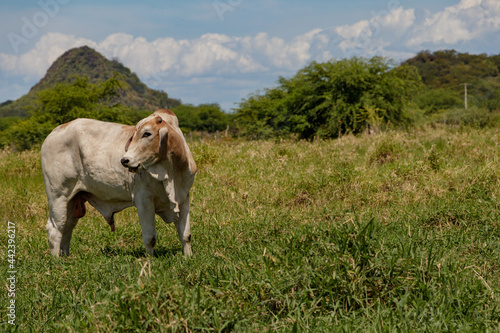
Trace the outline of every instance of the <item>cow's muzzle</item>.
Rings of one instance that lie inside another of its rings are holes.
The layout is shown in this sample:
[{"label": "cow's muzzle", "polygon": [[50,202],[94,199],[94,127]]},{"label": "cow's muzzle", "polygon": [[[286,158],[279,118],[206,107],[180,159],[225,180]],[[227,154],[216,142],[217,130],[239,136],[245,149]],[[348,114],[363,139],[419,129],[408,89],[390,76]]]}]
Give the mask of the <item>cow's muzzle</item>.
[{"label": "cow's muzzle", "polygon": [[136,173],[138,170],[140,166],[138,163],[138,165],[134,167],[130,165],[130,160],[126,158],[122,158],[121,160],[121,164],[125,167],[129,169],[130,172]]}]

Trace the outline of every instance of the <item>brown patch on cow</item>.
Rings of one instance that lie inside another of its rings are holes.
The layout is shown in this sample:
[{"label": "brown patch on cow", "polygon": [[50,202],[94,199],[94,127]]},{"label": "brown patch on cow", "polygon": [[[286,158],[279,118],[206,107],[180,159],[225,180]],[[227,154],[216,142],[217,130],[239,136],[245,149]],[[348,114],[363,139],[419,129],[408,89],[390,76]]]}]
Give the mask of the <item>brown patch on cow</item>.
[{"label": "brown patch on cow", "polygon": [[59,129],[63,130],[64,129],[75,120],[72,120],[72,121],[62,124],[59,126]]},{"label": "brown patch on cow", "polygon": [[153,113],[153,115],[158,116],[159,116],[164,119],[163,120],[167,122],[171,125],[177,127],[179,126],[178,119],[174,113],[170,110],[166,109],[159,109]]},{"label": "brown patch on cow", "polygon": [[160,113],[165,113],[169,115],[176,116],[171,110],[167,109],[162,108],[164,109],[159,109],[154,112],[155,114]]},{"label": "brown patch on cow", "polygon": [[122,128],[123,132],[127,134],[127,137],[133,134],[135,130],[135,126],[125,125],[123,125]]},{"label": "brown patch on cow", "polygon": [[80,192],[72,199],[75,201],[73,215],[76,218],[81,218],[85,216],[86,212],[86,208],[85,204],[86,200],[84,193]]},{"label": "brown patch on cow", "polygon": [[[188,151],[186,147],[184,138],[182,134],[175,128],[169,123],[162,126],[167,126],[168,131],[167,138],[167,142],[163,142],[160,146],[160,157],[170,159],[173,164],[176,171],[180,173],[184,173],[189,170],[192,175],[196,174],[197,170],[196,164],[193,159],[189,157]],[[166,151],[163,149],[166,145]]]}]

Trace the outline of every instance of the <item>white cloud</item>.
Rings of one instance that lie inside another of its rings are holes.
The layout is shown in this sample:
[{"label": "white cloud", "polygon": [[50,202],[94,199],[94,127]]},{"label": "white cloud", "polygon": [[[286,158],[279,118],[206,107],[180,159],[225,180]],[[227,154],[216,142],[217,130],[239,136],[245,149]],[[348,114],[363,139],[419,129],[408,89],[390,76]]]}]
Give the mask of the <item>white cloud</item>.
[{"label": "white cloud", "polygon": [[28,78],[41,77],[53,61],[68,49],[83,45],[89,45],[109,58],[117,58],[141,77],[149,77],[161,73],[172,75],[188,77],[202,75],[245,73],[264,71],[271,67],[277,69],[296,69],[308,62],[317,54],[326,55],[324,48],[328,42],[328,37],[319,28],[297,37],[289,42],[277,37],[272,37],[265,33],[260,33],[254,36],[242,37],[232,37],[221,34],[206,34],[197,39],[185,40],[178,40],[171,38],[160,38],[153,41],[149,41],[142,37],[135,37],[125,33],[112,34],[100,42],[96,42],[58,33],[49,33],[43,36],[33,49],[26,53],[19,55],[4,54],[0,52],[0,69],[4,72],[14,75],[20,75]]},{"label": "white cloud", "polygon": [[112,34],[99,42],[60,33],[48,33],[40,38],[31,50],[23,54],[14,54],[0,53],[0,70],[4,75],[24,77],[26,81],[41,77],[55,59],[68,49],[83,45],[89,45],[109,58],[117,58],[143,79],[154,77],[181,77],[188,78],[200,76],[229,75],[287,71],[295,71],[311,60],[325,61],[333,57],[348,57],[353,55],[370,56],[377,55],[402,57],[433,44],[441,47],[475,39],[500,30],[500,0],[461,0],[457,5],[446,7],[443,11],[433,14],[428,14],[417,20],[414,9],[405,9],[401,6],[389,8],[376,13],[372,11],[371,18],[348,25],[312,30],[288,40],[262,32],[254,35],[234,37],[223,34],[208,33],[194,39],[159,38],[152,41],[123,33]]},{"label": "white cloud", "polygon": [[386,56],[385,47],[391,45],[392,42],[402,37],[414,24],[416,19],[414,9],[403,9],[403,7],[398,7],[391,10],[384,10],[378,13],[372,12],[372,18],[368,20],[362,20],[354,24],[341,26],[334,29],[335,33],[342,39],[338,45],[346,58],[354,55],[372,56],[377,54]]},{"label": "white cloud", "polygon": [[[346,25],[335,28],[335,32],[345,39],[350,39],[359,37],[368,27],[370,23],[371,22],[367,20],[363,20],[351,25]],[[371,34],[371,30],[370,32],[366,32]]]},{"label": "white cloud", "polygon": [[365,20],[361,20],[353,24],[336,27],[332,29],[339,38],[337,44],[345,57],[358,56],[371,56],[378,55],[394,57],[400,59],[423,49],[448,48],[463,48],[467,45],[475,47],[482,45],[484,49],[493,49],[493,44],[499,41],[500,23],[500,0],[460,0],[456,5],[450,6],[441,11],[432,14],[428,13],[421,13],[418,18],[414,9],[405,9],[401,6],[376,13],[371,11],[372,18]]},{"label": "white cloud", "polygon": [[36,43],[34,48],[27,52],[21,55],[16,55],[0,53],[0,70],[14,76],[17,75],[25,77],[27,79],[34,77],[41,77],[52,63],[62,54],[68,49],[84,45],[94,45],[92,41],[58,33],[50,33],[45,35]]},{"label": "white cloud", "polygon": [[423,44],[429,43],[439,45],[453,45],[462,42],[467,42],[483,36],[486,34],[499,31],[500,25],[500,4],[498,0],[462,0],[456,5],[447,7],[442,11],[435,14],[425,19],[423,23],[420,27],[415,27],[411,38],[407,41],[407,45],[414,48],[421,48]]}]

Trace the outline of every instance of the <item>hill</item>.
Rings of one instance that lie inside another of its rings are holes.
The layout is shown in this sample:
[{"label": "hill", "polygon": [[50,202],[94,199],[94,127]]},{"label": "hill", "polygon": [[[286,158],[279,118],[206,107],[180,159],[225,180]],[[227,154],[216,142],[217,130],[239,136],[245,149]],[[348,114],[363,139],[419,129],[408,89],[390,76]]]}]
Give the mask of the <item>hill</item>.
[{"label": "hill", "polygon": [[429,110],[433,112],[454,107],[463,107],[463,95],[464,91],[463,84],[468,84],[469,105],[487,109],[493,111],[500,109],[500,55],[489,56],[485,54],[476,55],[467,53],[461,53],[454,50],[442,50],[434,52],[422,51],[414,57],[407,60],[402,64],[416,66],[423,82],[426,87],[418,103],[420,108]]},{"label": "hill", "polygon": [[424,51],[419,52],[416,56],[405,61],[404,63],[417,67],[424,83],[428,86],[436,88],[443,88],[454,87],[459,84],[467,82],[472,82],[485,79],[494,80],[498,80],[500,71],[500,55],[489,56],[485,54],[476,55],[467,53],[460,53],[454,50],[441,50],[436,52]]},{"label": "hill", "polygon": [[130,69],[126,67],[117,60],[109,60],[98,52],[87,46],[71,49],[62,55],[51,65],[46,74],[27,94],[15,101],[6,101],[0,105],[0,117],[11,116],[26,116],[30,106],[35,102],[37,93],[44,90],[51,88],[60,83],[72,83],[76,81],[78,77],[87,77],[90,83],[101,83],[115,76],[121,82],[121,88],[119,94],[109,103],[118,104],[137,109],[145,109],[152,110],[168,106],[171,108],[181,104],[179,100],[170,98],[166,92],[154,90],[147,87]]}]

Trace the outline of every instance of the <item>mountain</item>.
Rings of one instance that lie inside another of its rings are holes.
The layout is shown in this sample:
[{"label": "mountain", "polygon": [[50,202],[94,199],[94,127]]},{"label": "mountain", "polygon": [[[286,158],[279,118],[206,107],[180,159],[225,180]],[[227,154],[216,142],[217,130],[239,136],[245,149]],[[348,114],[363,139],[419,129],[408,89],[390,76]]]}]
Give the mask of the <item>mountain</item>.
[{"label": "mountain", "polygon": [[11,116],[26,116],[30,106],[36,99],[37,92],[53,87],[60,83],[71,83],[75,81],[77,77],[84,76],[88,78],[90,83],[97,83],[105,81],[115,75],[120,80],[122,88],[118,96],[111,103],[131,107],[138,110],[155,110],[159,108],[169,107],[171,108],[182,104],[179,100],[170,98],[166,92],[154,90],[149,88],[128,68],[115,59],[109,60],[93,49],[87,46],[77,48],[71,49],[62,55],[51,65],[46,74],[37,84],[33,86],[27,94],[15,101],[6,101],[0,105],[0,117]]}]

